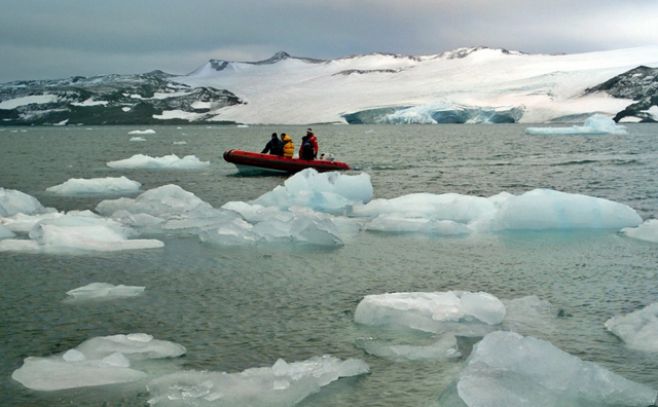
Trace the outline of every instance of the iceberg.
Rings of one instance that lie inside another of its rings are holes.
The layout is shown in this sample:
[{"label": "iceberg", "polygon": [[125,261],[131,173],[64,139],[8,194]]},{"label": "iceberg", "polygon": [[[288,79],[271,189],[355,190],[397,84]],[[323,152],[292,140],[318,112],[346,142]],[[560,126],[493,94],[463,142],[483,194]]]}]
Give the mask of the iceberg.
[{"label": "iceberg", "polygon": [[585,120],[584,124],[582,126],[560,127],[529,127],[525,130],[527,134],[532,135],[607,135],[605,134],[622,135],[627,134],[627,130],[624,126],[616,124],[614,120],[603,114],[594,114]]},{"label": "iceberg", "polygon": [[605,326],[609,331],[621,339],[629,348],[646,352],[658,352],[658,303],[652,303],[644,308],[625,315],[616,316],[606,321]]},{"label": "iceberg", "polygon": [[51,391],[84,387],[132,382],[148,378],[148,374],[130,367],[132,362],[148,359],[172,358],[183,355],[186,351],[184,347],[169,341],[157,340],[148,334],[136,333],[138,334],[118,335],[92,338],[84,342],[77,347],[60,354],[47,357],[29,357],[25,359],[23,365],[12,373],[12,378],[28,388],[40,391]]},{"label": "iceberg", "polygon": [[501,301],[493,295],[483,292],[475,293],[459,291],[449,291],[447,292],[404,292],[365,296],[357,306],[354,317],[355,322],[366,325],[399,327],[429,332],[441,332],[445,327],[447,323],[464,322],[489,325],[496,325],[503,322],[506,312],[505,307]]},{"label": "iceberg", "polygon": [[128,140],[131,142],[143,142],[147,140],[143,137],[139,136],[134,136],[136,137],[132,137]]},{"label": "iceberg", "polygon": [[238,373],[187,371],[167,375],[151,381],[147,386],[152,398],[147,402],[151,405],[164,406],[179,406],[183,405],[212,406],[288,407],[297,403],[329,384],[343,377],[355,376],[368,373],[369,368],[366,363],[358,359],[341,360],[329,355],[325,355],[300,362],[288,363],[280,358],[272,367],[251,368]]},{"label": "iceberg", "polygon": [[128,132],[128,134],[143,135],[154,134],[157,132],[153,129],[147,129],[143,130],[132,130]]},{"label": "iceberg", "polygon": [[202,161],[197,157],[193,155],[188,155],[181,158],[174,154],[158,157],[153,157],[142,154],[136,154],[129,158],[121,160],[106,162],[108,167],[116,169],[158,169],[181,170],[197,170],[205,168],[209,166],[210,162],[206,161]]},{"label": "iceberg", "polygon": [[135,286],[115,285],[107,283],[95,282],[66,292],[66,294],[74,300],[105,299],[121,298],[138,296],[144,292],[145,287],[141,286]]},{"label": "iceberg", "polygon": [[650,219],[636,227],[631,227],[623,228],[621,231],[622,234],[628,237],[649,242],[658,243],[658,219]]},{"label": "iceberg", "polygon": [[33,214],[44,213],[46,210],[37,199],[32,196],[17,190],[7,189],[0,187],[0,217],[6,217],[15,215],[19,213],[28,214]]},{"label": "iceberg", "polygon": [[420,193],[409,194],[390,199],[375,199],[365,204],[355,204],[350,211],[351,216],[371,219],[364,225],[367,230],[390,232],[411,232],[441,235],[464,235],[473,231],[482,232],[493,232],[509,230],[553,230],[590,229],[619,229],[623,227],[636,226],[642,222],[641,217],[631,208],[626,205],[600,198],[545,189],[536,189],[517,196],[504,192],[488,198],[449,193],[442,194]]},{"label": "iceberg", "polygon": [[358,175],[346,175],[335,172],[318,173],[315,169],[308,168],[287,179],[282,186],[278,186],[273,190],[266,193],[253,201],[253,203],[263,206],[277,207],[281,209],[287,209],[293,206],[302,206],[317,211],[333,213],[340,213],[345,211],[353,205],[366,203],[372,199],[373,190],[369,175],[365,172]]},{"label": "iceberg", "polygon": [[103,218],[89,211],[76,212],[72,211],[52,218],[38,221],[29,232],[30,240],[6,239],[0,241],[0,251],[15,251],[56,253],[72,253],[83,252],[132,250],[164,247],[160,240],[144,239],[129,239],[130,230],[110,219]]},{"label": "iceberg", "polygon": [[15,234],[11,230],[4,226],[0,224],[0,240],[4,239],[11,238],[15,237]]},{"label": "iceberg", "polygon": [[466,225],[456,222],[448,220],[439,220],[412,218],[407,218],[396,216],[381,215],[364,225],[366,230],[382,232],[397,233],[418,233],[441,236],[463,236],[472,232]]},{"label": "iceberg", "polygon": [[517,196],[511,196],[499,202],[500,207],[490,220],[482,219],[482,224],[493,230],[560,230],[583,229],[618,229],[640,224],[642,220],[635,210],[626,205],[600,198],[545,189],[536,189]]},{"label": "iceberg", "polygon": [[459,377],[456,387],[458,396],[467,407],[518,406],[544,406],[548,407],[577,406],[603,406],[607,405],[644,407],[655,404],[657,392],[648,386],[630,381],[591,362],[584,361],[559,349],[547,341],[530,337],[524,337],[516,333],[497,331],[487,335],[476,345]]},{"label": "iceberg", "polygon": [[426,193],[413,193],[390,199],[375,199],[364,205],[356,205],[353,209],[351,215],[359,217],[369,217],[373,218],[384,215],[389,217],[401,219],[422,219],[443,221],[447,220],[460,223],[468,223],[487,215],[495,211],[495,205],[487,198],[463,195],[455,193],[436,194]]},{"label": "iceberg", "polygon": [[396,362],[419,361],[441,361],[452,360],[460,357],[461,353],[459,351],[456,337],[452,335],[442,335],[430,345],[392,344],[387,341],[378,340],[371,338],[363,339],[357,341],[357,346],[363,349],[366,353]]},{"label": "iceberg", "polygon": [[113,177],[86,179],[72,178],[61,184],[47,188],[46,191],[61,195],[71,196],[86,195],[119,195],[136,193],[141,187],[141,183],[129,179],[124,176],[119,177]]}]

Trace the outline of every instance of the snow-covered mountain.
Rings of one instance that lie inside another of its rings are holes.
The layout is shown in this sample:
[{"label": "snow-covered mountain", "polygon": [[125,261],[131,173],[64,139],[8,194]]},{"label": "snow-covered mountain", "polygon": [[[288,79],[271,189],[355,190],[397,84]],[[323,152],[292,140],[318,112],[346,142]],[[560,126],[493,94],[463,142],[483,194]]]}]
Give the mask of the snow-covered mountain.
[{"label": "snow-covered mountain", "polygon": [[[101,115],[106,107],[121,104],[122,110],[133,109],[140,103],[152,106],[149,120],[168,121],[304,124],[309,123],[404,123],[543,122],[578,120],[584,115],[599,112],[614,116],[636,103],[645,101],[641,110],[649,113],[637,116],[632,112],[618,117],[633,116],[634,120],[656,120],[650,105],[657,88],[644,86],[656,74],[635,72],[637,66],[658,67],[658,46],[608,51],[565,55],[526,54],[521,52],[481,47],[459,49],[435,55],[413,56],[390,54],[368,54],[329,60],[294,57],[282,51],[263,61],[247,62],[212,60],[187,75],[162,77],[157,89],[115,91],[112,95],[122,94],[121,102],[106,100],[100,95],[76,94],[74,103],[66,92],[53,92],[46,86],[34,87],[32,83],[21,83],[22,92],[16,91],[17,82],[0,85],[0,118],[9,124],[27,115],[40,105],[62,112],[57,118],[64,118],[66,109],[94,104],[96,115]],[[123,76],[110,76],[87,79],[110,83]],[[615,81],[616,89],[604,84],[629,71],[624,80]],[[181,97],[185,96],[185,102],[167,103],[156,102]],[[645,92],[623,91],[640,86]],[[83,119],[70,117],[71,124]]]}]

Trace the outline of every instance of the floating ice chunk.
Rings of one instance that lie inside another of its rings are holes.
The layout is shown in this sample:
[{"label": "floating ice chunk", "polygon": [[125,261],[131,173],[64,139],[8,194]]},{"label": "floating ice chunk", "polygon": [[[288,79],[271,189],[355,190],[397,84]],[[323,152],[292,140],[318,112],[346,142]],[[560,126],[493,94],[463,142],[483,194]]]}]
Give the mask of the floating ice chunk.
[{"label": "floating ice chunk", "polygon": [[170,184],[149,190],[141,194],[134,199],[126,198],[121,198],[113,200],[104,200],[97,205],[96,211],[106,216],[110,216],[119,222],[137,229],[144,233],[190,234],[194,235],[240,217],[236,213],[216,209],[190,192],[186,191],[179,186]]},{"label": "floating ice chunk", "polygon": [[119,177],[113,177],[86,179],[72,178],[61,184],[47,188],[46,190],[55,194],[72,196],[83,195],[116,195],[136,193],[141,187],[140,183],[129,179],[124,176]]},{"label": "floating ice chunk", "polygon": [[526,129],[526,133],[532,135],[596,135],[613,134],[618,135],[627,134],[627,130],[624,126],[616,124],[611,118],[601,114],[594,114],[585,120],[584,125],[580,126],[562,127],[530,127]]},{"label": "floating ice chunk", "polygon": [[386,325],[403,327],[428,332],[439,332],[447,322],[475,322],[490,325],[500,324],[505,317],[505,308],[502,302],[494,296],[483,292],[475,293],[454,291],[446,292],[424,292],[394,293],[365,296],[358,305],[355,312],[355,322],[367,325]]},{"label": "floating ice chunk", "polygon": [[653,303],[644,308],[626,315],[615,316],[605,322],[605,327],[611,332],[620,338],[629,348],[647,352],[658,352],[658,303]]},{"label": "floating ice chunk", "polygon": [[621,229],[621,233],[631,238],[642,240],[655,243],[658,243],[658,219],[650,219],[639,225],[640,226],[633,228],[629,227]]},{"label": "floating ice chunk", "polygon": [[[546,189],[536,189],[517,196],[512,196],[505,199],[487,227],[496,230],[534,230],[557,229],[618,229],[629,226],[636,226],[643,221],[636,211],[626,205],[604,199],[584,195],[567,193]],[[486,220],[480,226],[488,224]]]},{"label": "floating ice chunk", "polygon": [[72,211],[49,219],[41,220],[33,226],[29,233],[30,240],[3,239],[0,243],[0,251],[18,251],[56,253],[69,253],[93,251],[111,251],[145,249],[162,247],[163,243],[157,240],[143,239],[128,239],[130,231],[118,223],[109,219],[103,218],[89,211],[76,212]]},{"label": "floating ice chunk", "polygon": [[208,167],[210,163],[207,161],[200,161],[195,155],[188,155],[181,158],[174,154],[158,157],[153,157],[141,154],[137,154],[127,159],[107,162],[107,166],[116,169],[163,169],[186,170],[196,170]]},{"label": "floating ice chunk", "polygon": [[134,136],[129,139],[130,142],[143,142],[147,140],[143,137],[139,136]]},{"label": "floating ice chunk", "polygon": [[157,132],[153,129],[146,129],[144,130],[132,130],[127,133],[130,134],[145,135],[150,134],[154,134]]},{"label": "floating ice chunk", "polygon": [[4,226],[0,224],[0,240],[5,239],[11,238],[15,237],[15,234],[11,230]]},{"label": "floating ice chunk", "polygon": [[141,371],[122,366],[113,366],[100,360],[92,360],[68,361],[56,356],[46,358],[36,357],[26,357],[22,366],[13,372],[12,378],[28,388],[39,391],[51,391],[75,388],[122,383],[138,381],[146,378],[147,374]]},{"label": "floating ice chunk", "polygon": [[184,141],[175,141],[174,140],[173,145],[186,145],[187,143],[187,142],[183,140]]},{"label": "floating ice chunk", "polygon": [[436,220],[417,218],[406,218],[393,215],[380,215],[365,225],[366,230],[384,232],[407,233],[419,233],[443,236],[457,236],[469,234],[472,231],[466,225],[449,220]]},{"label": "floating ice chunk", "polygon": [[360,375],[368,372],[370,367],[364,362],[357,359],[343,360],[327,355],[300,362],[287,363],[280,358],[272,367],[252,368],[238,373],[189,371],[171,374],[154,380],[147,386],[152,398],[148,401],[150,405],[170,406],[190,405],[201,406],[216,406],[285,407],[294,405],[339,378]]},{"label": "floating ice chunk", "polygon": [[146,191],[133,199],[127,198],[121,198],[113,200],[104,200],[97,205],[96,211],[101,214],[107,216],[113,215],[116,211],[126,211],[133,214],[147,214],[156,217],[162,218],[179,217],[194,212],[202,212],[213,209],[211,205],[202,200],[192,193],[185,190],[177,185],[169,184]]},{"label": "floating ice chunk", "polygon": [[253,232],[253,225],[241,219],[236,218],[230,222],[223,224],[217,228],[204,232],[200,233],[200,241],[207,242],[228,246],[232,246],[250,244],[257,242],[259,240],[259,236]]},{"label": "floating ice chunk", "polygon": [[44,213],[46,210],[36,198],[17,190],[7,189],[0,187],[0,217],[5,217],[14,215],[19,213],[28,214]]},{"label": "floating ice chunk", "polygon": [[301,206],[320,211],[333,213],[342,212],[352,205],[359,203],[365,203],[372,199],[373,191],[369,175],[365,173],[357,175],[346,175],[335,172],[320,173],[310,168],[302,171],[289,178],[280,186],[256,199],[253,203],[265,206],[271,206],[285,209],[295,206]]},{"label": "floating ice chunk", "polygon": [[657,393],[647,386],[630,381],[591,362],[583,361],[557,348],[548,342],[531,337],[524,337],[516,333],[499,331],[488,334],[475,346],[457,383],[457,394],[468,407],[515,406],[585,406],[603,405],[626,406],[645,406],[654,405]]},{"label": "floating ice chunk", "polygon": [[76,300],[99,299],[132,297],[137,296],[143,293],[146,287],[141,286],[135,286],[115,285],[107,283],[96,282],[68,291],[66,294]]},{"label": "floating ice chunk", "polygon": [[12,378],[32,390],[48,391],[130,382],[143,379],[147,377],[146,373],[130,368],[131,361],[177,357],[185,353],[185,347],[168,341],[158,340],[147,334],[129,334],[93,338],[84,342],[77,347],[69,350],[60,355],[55,355],[47,357],[29,357],[24,360],[24,364],[12,373]]},{"label": "floating ice chunk", "polygon": [[391,199],[375,199],[365,205],[355,206],[353,210],[353,216],[370,217],[376,217],[382,215],[387,215],[394,218],[443,220],[448,220],[461,223],[467,223],[493,212],[495,208],[494,204],[487,198],[450,193],[442,194],[414,193]]},{"label": "floating ice chunk", "polygon": [[457,358],[462,356],[457,347],[457,339],[452,335],[442,335],[434,343],[427,345],[393,344],[386,341],[372,339],[358,340],[357,345],[369,354],[397,362],[412,361],[443,361]]},{"label": "floating ice chunk", "polygon": [[121,353],[132,361],[150,359],[171,358],[183,355],[187,350],[181,345],[168,341],[155,339],[150,335],[142,333],[135,333],[133,334],[122,334],[92,338],[79,345],[76,349],[84,355],[86,359],[102,359],[115,353]]}]

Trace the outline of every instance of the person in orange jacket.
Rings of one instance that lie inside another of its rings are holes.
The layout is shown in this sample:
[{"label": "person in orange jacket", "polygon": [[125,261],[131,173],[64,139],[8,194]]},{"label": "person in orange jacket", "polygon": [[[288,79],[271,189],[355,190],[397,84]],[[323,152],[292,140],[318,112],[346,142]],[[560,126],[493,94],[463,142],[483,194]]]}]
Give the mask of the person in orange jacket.
[{"label": "person in orange jacket", "polygon": [[292,138],[285,133],[281,133],[281,140],[283,143],[283,156],[287,158],[291,158],[293,157],[295,148],[294,145]]}]

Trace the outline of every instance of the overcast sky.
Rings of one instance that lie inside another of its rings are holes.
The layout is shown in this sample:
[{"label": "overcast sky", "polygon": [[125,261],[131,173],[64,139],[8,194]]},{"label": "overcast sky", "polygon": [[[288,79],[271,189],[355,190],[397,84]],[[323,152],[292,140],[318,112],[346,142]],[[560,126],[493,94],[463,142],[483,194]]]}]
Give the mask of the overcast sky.
[{"label": "overcast sky", "polygon": [[387,52],[407,54],[433,54],[458,47],[482,45],[542,53],[568,53],[658,44],[658,0],[330,0],[56,0],[0,0],[0,82],[22,79],[37,79],[112,73],[138,73],[158,69],[174,73],[188,73],[212,58],[235,60],[260,60],[282,49],[296,56],[327,58],[374,52]]}]

